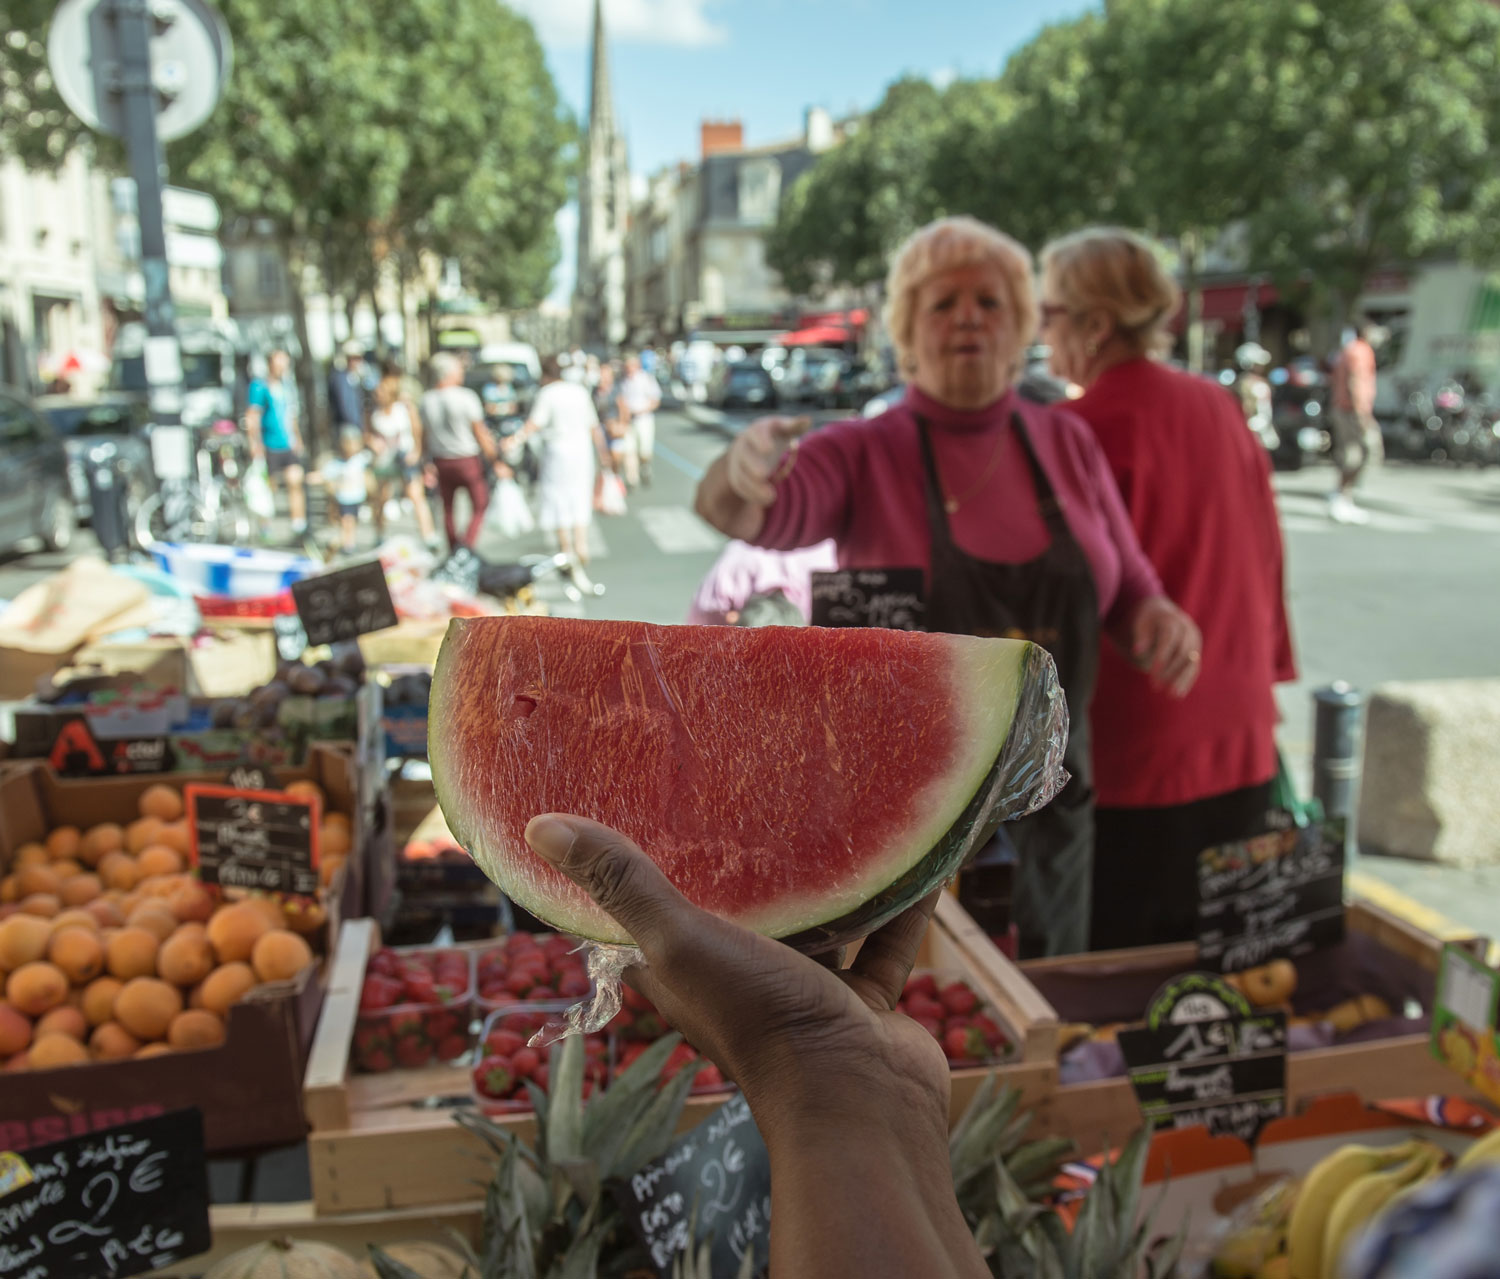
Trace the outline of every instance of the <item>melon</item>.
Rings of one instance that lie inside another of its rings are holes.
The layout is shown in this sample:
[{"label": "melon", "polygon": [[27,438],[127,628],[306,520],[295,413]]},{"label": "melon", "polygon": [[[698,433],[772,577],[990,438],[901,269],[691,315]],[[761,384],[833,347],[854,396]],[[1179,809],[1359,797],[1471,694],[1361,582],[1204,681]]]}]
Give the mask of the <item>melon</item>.
[{"label": "melon", "polygon": [[363,1279],[359,1263],[336,1248],[318,1242],[284,1239],[276,1239],[249,1246],[218,1261],[204,1273],[203,1279]]},{"label": "melon", "polygon": [[871,629],[690,627],[525,616],[451,621],[436,665],[429,711],[429,751],[436,794],[453,835],[511,899],[559,930],[601,942],[628,943],[618,924],[524,843],[524,827],[536,814],[561,811],[602,822],[634,840],[689,899],[712,912],[808,951],[836,945],[877,928],[951,875],[1004,818],[1018,815],[1055,790],[1067,715],[1049,655],[1029,642]]}]

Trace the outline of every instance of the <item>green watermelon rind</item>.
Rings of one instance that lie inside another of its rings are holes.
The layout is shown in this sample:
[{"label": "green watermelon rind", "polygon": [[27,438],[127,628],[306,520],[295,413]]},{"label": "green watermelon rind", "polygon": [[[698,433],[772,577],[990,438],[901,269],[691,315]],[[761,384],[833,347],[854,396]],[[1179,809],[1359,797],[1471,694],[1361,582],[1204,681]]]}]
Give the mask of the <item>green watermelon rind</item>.
[{"label": "green watermelon rind", "polygon": [[[1024,644],[1025,652],[1006,663],[1010,706],[971,707],[974,731],[984,733],[1003,718],[1007,729],[1000,745],[981,758],[972,753],[954,773],[966,773],[964,807],[945,829],[912,832],[926,847],[913,855],[910,843],[888,858],[901,868],[888,882],[866,885],[858,892],[859,904],[830,918],[808,922],[807,914],[780,927],[769,918],[736,921],[808,953],[838,946],[874,931],[950,878],[989,837],[1001,821],[1029,810],[1037,793],[1055,773],[1066,737],[1066,712],[1049,655],[1035,644]],[[459,660],[465,624],[451,623],[436,664],[429,727],[429,748],[435,790],[453,836],[511,899],[554,928],[607,945],[629,941],[622,934],[602,935],[592,919],[560,907],[555,898],[529,891],[526,884],[498,874],[498,863],[483,854],[479,814],[449,792],[448,744],[442,736],[444,698],[459,693],[456,683],[443,678],[448,662]],[[949,636],[958,653],[966,648],[974,658],[974,683],[982,687],[996,678],[987,672],[994,642]],[[947,796],[936,796],[934,806],[951,811]],[[785,900],[774,913],[787,917]],[[1063,718],[1060,728],[1055,721],[1060,708]]]}]

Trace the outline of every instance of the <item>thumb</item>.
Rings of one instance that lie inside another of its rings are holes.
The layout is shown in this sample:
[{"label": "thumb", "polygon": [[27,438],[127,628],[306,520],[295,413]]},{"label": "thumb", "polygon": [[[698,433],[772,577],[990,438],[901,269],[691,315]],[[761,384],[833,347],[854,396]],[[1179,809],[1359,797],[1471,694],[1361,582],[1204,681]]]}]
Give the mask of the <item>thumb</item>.
[{"label": "thumb", "polygon": [[697,911],[640,848],[620,833],[599,823],[566,814],[545,814],[532,819],[525,831],[526,841],[538,855],[585,890],[602,909],[617,921],[649,959],[662,947],[673,920]]},{"label": "thumb", "polygon": [[812,428],[812,419],[806,415],[792,418],[772,418],[771,423],[772,434],[777,438],[787,440],[795,440],[806,434]]}]

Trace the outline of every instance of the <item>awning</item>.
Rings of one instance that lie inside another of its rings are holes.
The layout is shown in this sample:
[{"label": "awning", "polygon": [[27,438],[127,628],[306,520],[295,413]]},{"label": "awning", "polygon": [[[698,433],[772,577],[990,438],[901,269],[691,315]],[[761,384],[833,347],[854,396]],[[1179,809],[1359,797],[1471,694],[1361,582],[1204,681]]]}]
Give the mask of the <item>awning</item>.
[{"label": "awning", "polygon": [[819,326],[804,329],[782,335],[777,341],[781,346],[842,346],[852,339],[846,328],[827,326]]},{"label": "awning", "polygon": [[[1246,282],[1206,285],[1202,287],[1202,318],[1204,322],[1217,322],[1232,330],[1242,327],[1246,303],[1250,295],[1250,285]],[[1255,305],[1261,309],[1271,306],[1280,299],[1274,284],[1261,283],[1255,297]],[[1188,304],[1185,296],[1184,301],[1171,323],[1172,330],[1179,333],[1185,330],[1188,322]]]}]

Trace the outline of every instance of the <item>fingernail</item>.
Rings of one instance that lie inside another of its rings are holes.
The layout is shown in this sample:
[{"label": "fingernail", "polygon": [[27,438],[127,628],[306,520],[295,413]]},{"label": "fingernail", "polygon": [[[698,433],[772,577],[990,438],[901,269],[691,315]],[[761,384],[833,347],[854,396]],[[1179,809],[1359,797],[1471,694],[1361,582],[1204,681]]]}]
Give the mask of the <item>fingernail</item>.
[{"label": "fingernail", "polygon": [[571,846],[574,838],[574,831],[568,824],[550,815],[544,815],[532,819],[523,833],[527,843],[537,854],[553,864],[561,862]]}]

